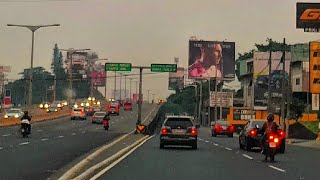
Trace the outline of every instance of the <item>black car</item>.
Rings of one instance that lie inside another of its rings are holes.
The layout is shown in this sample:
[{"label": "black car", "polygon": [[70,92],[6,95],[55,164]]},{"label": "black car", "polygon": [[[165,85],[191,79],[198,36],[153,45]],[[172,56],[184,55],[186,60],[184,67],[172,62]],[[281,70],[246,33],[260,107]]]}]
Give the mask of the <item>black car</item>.
[{"label": "black car", "polygon": [[193,124],[192,119],[192,117],[188,116],[167,116],[165,120],[161,129],[160,142],[160,147],[161,149],[165,147],[167,145],[176,145],[191,146],[193,150],[194,149],[197,149],[197,127]]},{"label": "black car", "polygon": [[[257,129],[256,130],[256,125],[261,128],[266,121],[264,120],[250,120],[248,122],[240,133],[239,138],[239,143],[240,149],[245,149],[248,151],[255,147],[261,148],[261,146],[260,145],[263,134],[259,133]],[[285,141],[286,143],[285,133],[283,130],[279,129],[277,133],[280,139],[280,145],[278,150],[277,151],[281,153],[284,153],[285,151]]]}]

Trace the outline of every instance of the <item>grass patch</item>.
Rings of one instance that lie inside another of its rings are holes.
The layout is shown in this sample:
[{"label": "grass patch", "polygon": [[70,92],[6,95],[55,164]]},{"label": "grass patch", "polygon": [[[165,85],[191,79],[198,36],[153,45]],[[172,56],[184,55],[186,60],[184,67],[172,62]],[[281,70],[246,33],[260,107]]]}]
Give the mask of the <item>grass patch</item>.
[{"label": "grass patch", "polygon": [[317,121],[313,121],[315,122],[301,122],[302,126],[303,125],[315,134],[318,134],[319,132],[319,127],[318,129],[319,122]]}]

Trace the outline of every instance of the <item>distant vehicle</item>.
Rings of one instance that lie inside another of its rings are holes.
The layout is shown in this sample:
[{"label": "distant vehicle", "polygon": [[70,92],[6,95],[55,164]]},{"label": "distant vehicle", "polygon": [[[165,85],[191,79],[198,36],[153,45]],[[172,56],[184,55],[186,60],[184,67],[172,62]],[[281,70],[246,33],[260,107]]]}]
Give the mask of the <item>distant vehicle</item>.
[{"label": "distant vehicle", "polygon": [[92,117],[92,123],[97,123],[102,124],[103,123],[103,119],[107,113],[108,112],[98,111],[97,112],[96,111]]},{"label": "distant vehicle", "polygon": [[164,100],[159,100],[158,103],[160,105],[164,103]]},{"label": "distant vehicle", "polygon": [[11,108],[13,109],[9,109],[5,114],[4,117],[5,119],[10,118],[18,118],[22,117],[24,113],[23,112],[21,109],[17,108]]},{"label": "distant vehicle", "polygon": [[182,145],[191,146],[193,150],[194,149],[197,149],[197,130],[196,128],[200,127],[194,125],[190,116],[167,116],[163,124],[161,129],[160,142],[160,148],[162,149],[167,145]]},{"label": "distant vehicle", "polygon": [[58,107],[56,104],[54,104],[52,105],[45,110],[49,113],[53,112],[57,112],[59,108]]},{"label": "distant vehicle", "polygon": [[85,109],[83,107],[79,107],[77,108],[73,108],[71,114],[71,120],[78,119],[86,120],[86,116]]},{"label": "distant vehicle", "polygon": [[132,103],[127,101],[126,101],[123,106],[124,110],[128,110],[132,111],[133,107],[132,109]]},{"label": "distant vehicle", "polygon": [[99,105],[93,105],[89,108],[88,108],[87,112],[87,116],[91,116],[96,112],[101,111],[101,106]]},{"label": "distant vehicle", "polygon": [[50,103],[46,102],[42,102],[44,103],[39,104],[39,108],[42,109],[47,109],[50,105]]},{"label": "distant vehicle", "polygon": [[228,137],[233,137],[233,134],[235,130],[235,127],[232,125],[227,121],[216,121],[212,123],[211,128],[211,134],[214,138],[215,137],[218,135],[228,135]]},{"label": "distant vehicle", "polygon": [[111,103],[108,107],[108,113],[111,114],[117,114],[115,115],[119,116],[119,105],[117,104]]}]

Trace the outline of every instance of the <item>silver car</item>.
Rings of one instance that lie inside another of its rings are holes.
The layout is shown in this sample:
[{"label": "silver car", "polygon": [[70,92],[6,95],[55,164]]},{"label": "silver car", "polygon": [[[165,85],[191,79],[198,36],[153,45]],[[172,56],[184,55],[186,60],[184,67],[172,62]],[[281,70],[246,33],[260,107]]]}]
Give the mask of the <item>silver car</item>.
[{"label": "silver car", "polygon": [[5,114],[4,117],[5,119],[10,118],[18,118],[22,117],[24,113],[23,112],[21,109],[17,108],[11,108],[13,109],[9,109]]},{"label": "silver car", "polygon": [[97,123],[102,124],[103,123],[103,119],[107,113],[108,112],[98,111],[97,112],[96,111],[92,117],[92,123]]}]

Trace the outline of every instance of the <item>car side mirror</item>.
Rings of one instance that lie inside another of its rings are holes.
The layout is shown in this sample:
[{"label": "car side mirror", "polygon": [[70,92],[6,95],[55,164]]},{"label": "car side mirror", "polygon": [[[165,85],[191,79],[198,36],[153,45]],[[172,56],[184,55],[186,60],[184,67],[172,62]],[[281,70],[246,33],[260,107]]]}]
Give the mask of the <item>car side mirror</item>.
[{"label": "car side mirror", "polygon": [[260,129],[259,125],[257,123],[255,126],[256,129]]},{"label": "car side mirror", "polygon": [[199,125],[194,126],[198,129],[199,127],[200,129],[200,125]]}]

